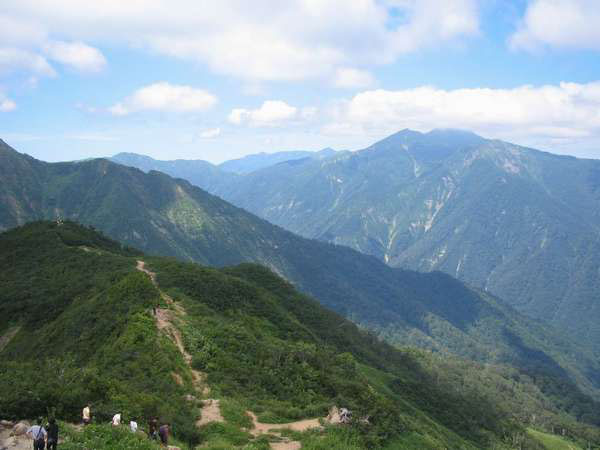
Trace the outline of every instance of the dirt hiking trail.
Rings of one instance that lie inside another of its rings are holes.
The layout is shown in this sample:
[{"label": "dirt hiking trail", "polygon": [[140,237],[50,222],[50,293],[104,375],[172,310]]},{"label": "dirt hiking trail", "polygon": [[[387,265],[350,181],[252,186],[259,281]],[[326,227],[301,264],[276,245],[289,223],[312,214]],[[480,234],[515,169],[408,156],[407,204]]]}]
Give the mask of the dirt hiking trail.
[{"label": "dirt hiking trail", "polygon": [[254,427],[250,432],[254,435],[264,434],[269,432],[271,430],[276,430],[289,429],[289,430],[301,432],[316,428],[322,428],[319,419],[307,419],[288,423],[272,424],[259,422],[257,417],[252,411],[246,411],[252,420]]},{"label": "dirt hiking trail", "polygon": [[[156,274],[147,269],[143,260],[137,260],[137,270],[146,273],[160,293],[161,297],[168,305],[170,309],[156,308],[156,322],[157,328],[168,336],[174,342],[190,369],[193,377],[195,390],[205,397],[210,394],[210,390],[205,381],[207,376],[200,371],[194,370],[191,366],[192,357],[185,349],[180,332],[174,324],[175,319],[174,315],[185,316],[185,309],[159,288],[156,279]],[[256,437],[265,434],[269,434],[279,437],[282,441],[269,443],[273,450],[297,450],[301,448],[301,443],[282,436],[277,430],[282,430],[286,429],[301,432],[316,428],[321,429],[322,427],[319,419],[307,419],[289,423],[277,424],[261,423],[253,412],[246,411],[247,415],[252,419],[253,427],[249,432]],[[195,424],[200,427],[212,422],[225,422],[220,410],[220,404],[218,399],[204,399],[201,411],[201,417]]]},{"label": "dirt hiking trail", "polygon": [[[157,328],[168,336],[174,343],[183,357],[191,372],[193,379],[194,389],[203,397],[210,395],[210,389],[206,383],[206,374],[196,370],[191,367],[192,356],[185,349],[180,331],[174,324],[174,312],[181,317],[186,315],[185,309],[159,288],[156,279],[156,274],[147,269],[144,261],[138,259],[136,268],[149,276],[153,284],[158,290],[162,298],[171,309],[166,309],[157,307],[155,316]],[[196,424],[199,427],[211,422],[223,422],[224,418],[221,416],[219,401],[212,399],[208,399],[203,402],[201,410],[201,417]]]},{"label": "dirt hiking trail", "polygon": [[246,414],[249,415],[252,420],[253,428],[250,433],[255,436],[259,436],[263,434],[271,434],[277,436],[282,439],[280,442],[271,442],[270,445],[271,449],[276,450],[296,450],[301,449],[301,443],[282,436],[277,430],[282,430],[286,429],[299,432],[307,431],[311,429],[322,429],[322,427],[319,419],[306,419],[298,421],[286,423],[276,424],[265,423],[259,422],[257,417],[252,411],[246,411]]}]

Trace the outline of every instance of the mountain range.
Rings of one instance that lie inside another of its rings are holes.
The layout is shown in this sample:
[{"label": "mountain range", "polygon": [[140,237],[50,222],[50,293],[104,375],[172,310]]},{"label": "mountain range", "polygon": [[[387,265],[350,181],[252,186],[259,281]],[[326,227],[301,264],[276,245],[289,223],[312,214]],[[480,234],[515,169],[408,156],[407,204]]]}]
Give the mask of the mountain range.
[{"label": "mountain range", "polygon": [[398,345],[414,345],[437,352],[458,354],[479,361],[513,366],[523,373],[532,375],[546,393],[562,392],[554,397],[567,410],[577,410],[577,417],[594,417],[595,403],[590,399],[598,397],[600,365],[594,348],[575,344],[551,328],[526,318],[504,302],[484,292],[476,290],[441,272],[423,273],[390,267],[377,259],[343,246],[303,238],[271,224],[208,193],[186,181],[155,171],[147,173],[102,159],[70,163],[45,163],[19,153],[3,143],[0,148],[0,227],[7,229],[40,219],[70,219],[98,228],[112,238],[147,252],[219,267],[247,262],[259,263],[269,268],[324,305]]},{"label": "mountain range", "polygon": [[306,237],[348,246],[374,256],[391,266],[424,271],[442,271],[504,299],[523,313],[550,323],[584,342],[600,344],[600,181],[600,161],[555,155],[457,130],[435,130],[428,133],[404,130],[360,151],[338,153],[326,159],[304,159],[280,163],[238,177],[230,177],[223,172],[219,185],[193,180],[195,184],[271,222]]}]

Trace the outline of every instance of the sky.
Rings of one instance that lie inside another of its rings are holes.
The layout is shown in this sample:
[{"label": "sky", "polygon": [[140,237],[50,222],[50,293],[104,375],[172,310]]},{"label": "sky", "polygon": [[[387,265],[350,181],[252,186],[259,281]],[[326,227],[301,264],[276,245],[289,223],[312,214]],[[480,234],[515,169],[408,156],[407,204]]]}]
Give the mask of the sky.
[{"label": "sky", "polygon": [[96,3],[77,0],[1,0],[0,5],[0,137],[17,150],[47,161],[66,161],[133,151],[161,159],[203,159],[216,163],[252,153],[287,150],[360,149],[401,129],[458,128],[556,153],[600,159],[600,0],[250,0],[104,0]]}]

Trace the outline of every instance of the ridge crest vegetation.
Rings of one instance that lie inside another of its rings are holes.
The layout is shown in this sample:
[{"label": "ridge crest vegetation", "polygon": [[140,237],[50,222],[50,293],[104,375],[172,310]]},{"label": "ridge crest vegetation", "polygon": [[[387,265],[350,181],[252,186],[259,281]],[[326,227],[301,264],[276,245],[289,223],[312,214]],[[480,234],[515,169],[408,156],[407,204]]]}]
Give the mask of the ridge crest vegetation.
[{"label": "ridge crest vegetation", "polygon": [[[216,269],[159,257],[150,257],[108,239],[92,229],[68,222],[33,222],[0,234],[0,333],[20,327],[0,352],[0,410],[10,418],[33,417],[47,413],[46,407],[52,406],[57,417],[76,421],[82,404],[92,401],[95,419],[105,423],[117,410],[127,417],[142,419],[158,415],[170,421],[181,445],[267,448],[266,436],[256,438],[247,431],[253,424],[244,411],[255,411],[261,421],[273,423],[324,416],[332,405],[349,407],[356,419],[350,426],[290,434],[306,448],[331,448],[334,442],[348,443],[345,448],[511,448],[516,441],[527,448],[544,448],[527,427],[548,430],[560,427],[570,439],[600,443],[597,428],[577,423],[572,417],[558,410],[528,376],[505,367],[479,364],[420,351],[395,349],[303,294],[268,269],[251,263]],[[220,399],[224,422],[195,427],[202,405],[185,397],[198,394],[189,365],[175,343],[158,328],[151,309],[158,303],[162,309],[184,307],[186,313],[173,322],[180,334],[193,368],[204,372],[213,397]],[[156,282],[173,303],[165,299],[149,277],[136,268],[141,258],[156,275]],[[182,383],[173,381],[175,372]]]}]

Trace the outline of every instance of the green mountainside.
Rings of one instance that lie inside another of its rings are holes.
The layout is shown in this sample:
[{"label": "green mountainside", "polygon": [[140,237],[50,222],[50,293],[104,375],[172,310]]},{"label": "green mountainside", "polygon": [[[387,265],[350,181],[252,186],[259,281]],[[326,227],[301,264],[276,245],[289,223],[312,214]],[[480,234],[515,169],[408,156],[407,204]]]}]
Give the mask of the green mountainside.
[{"label": "green mountainside", "polygon": [[146,173],[104,160],[48,164],[20,154],[5,145],[0,151],[0,227],[7,229],[37,219],[71,219],[98,228],[112,238],[150,253],[216,266],[253,262],[262,264],[329,308],[374,331],[393,344],[414,345],[437,352],[461,355],[478,361],[512,365],[532,380],[561,408],[595,424],[598,413],[594,401],[600,386],[600,369],[597,354],[584,346],[574,344],[548,327],[525,318],[496,298],[468,287],[449,276],[438,272],[422,273],[391,268],[373,257],[364,255],[348,248],[299,237],[231,205],[182,180],[176,180],[158,172]]},{"label": "green mountainside", "polygon": [[404,130],[358,152],[344,152],[322,161],[306,160],[287,162],[259,170],[215,188],[198,184],[232,203],[303,236],[349,246],[364,253],[373,255],[392,266],[427,271],[442,271],[503,298],[522,312],[566,330],[583,342],[600,343],[600,161],[554,155],[456,130],[435,130],[426,134]]},{"label": "green mountainside", "polygon": [[[324,416],[332,405],[350,407],[354,418],[350,425],[290,434],[290,438],[301,442],[306,449],[358,449],[363,448],[414,449],[543,448],[553,429],[560,432],[572,445],[600,445],[600,430],[580,423],[556,408],[530,377],[506,366],[484,365],[428,352],[394,349],[296,290],[288,283],[264,267],[251,264],[216,269],[159,257],[150,257],[108,239],[92,229],[69,222],[35,222],[0,234],[0,409],[6,419],[51,414],[65,420],[76,420],[83,404],[91,402],[95,423],[105,423],[116,411],[143,424],[155,414],[172,423],[178,443],[183,447],[269,449],[268,436],[255,437],[247,431],[252,426],[246,410],[254,411],[262,421],[277,422]],[[94,425],[80,436],[69,431],[65,448],[110,449],[120,440],[144,448],[155,448],[113,430]],[[201,401],[209,395],[219,401],[224,420],[197,427],[195,423],[204,410]],[[142,260],[157,274],[155,286],[147,274],[136,269]],[[191,361],[187,362],[173,335],[180,336]],[[194,375],[200,373],[209,392],[197,388]],[[160,318],[170,318],[172,328],[161,328]],[[151,308],[159,304],[159,313],[155,318]]]}]

